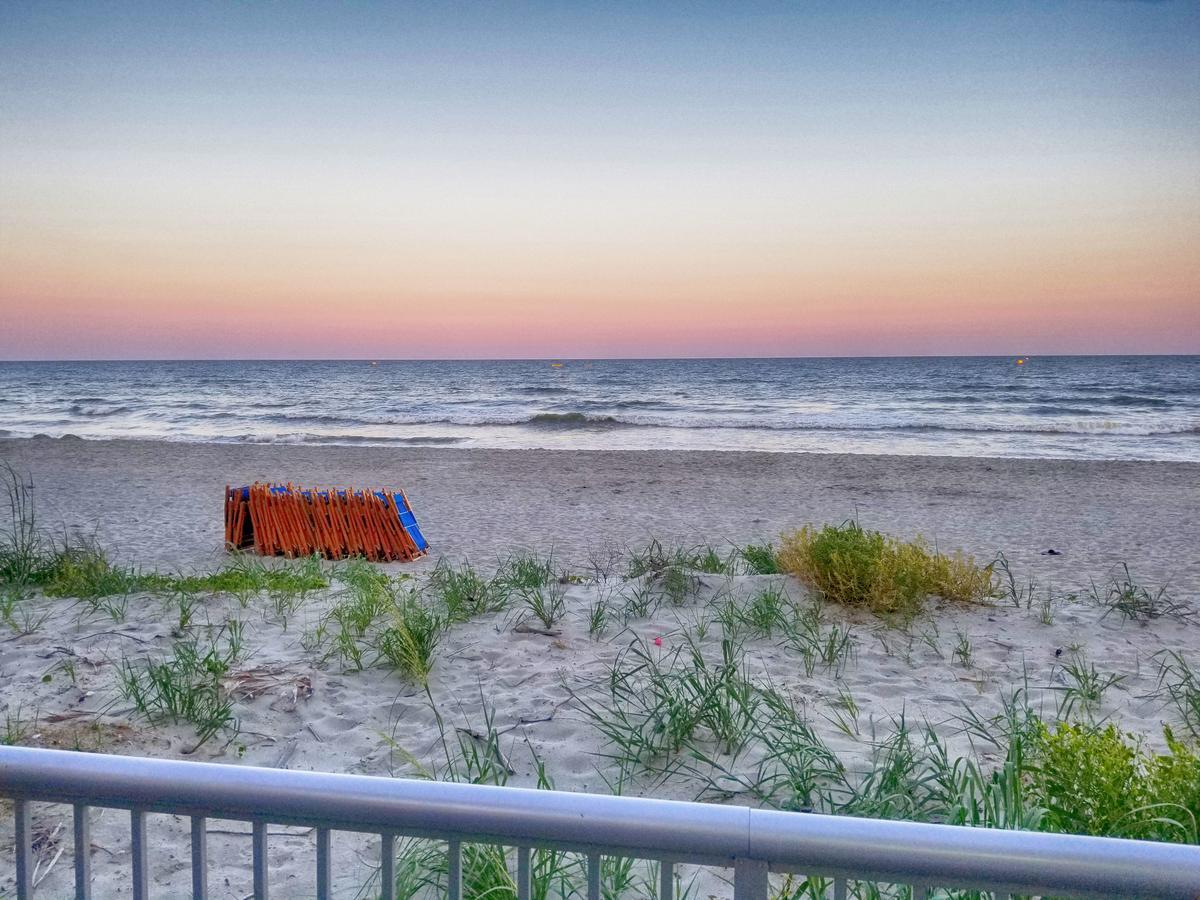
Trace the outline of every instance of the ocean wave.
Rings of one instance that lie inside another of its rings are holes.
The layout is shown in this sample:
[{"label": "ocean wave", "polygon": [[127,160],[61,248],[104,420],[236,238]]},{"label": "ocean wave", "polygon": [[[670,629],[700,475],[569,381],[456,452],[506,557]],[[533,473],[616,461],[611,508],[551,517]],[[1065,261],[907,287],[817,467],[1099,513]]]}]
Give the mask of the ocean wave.
[{"label": "ocean wave", "polygon": [[74,415],[88,417],[105,417],[134,411],[129,406],[123,405],[104,408],[105,407],[86,406],[80,403],[76,403],[70,407],[69,412]]},{"label": "ocean wave", "polygon": [[539,413],[518,424],[524,424],[531,427],[554,428],[592,428],[633,426],[639,424],[622,420],[617,417],[605,415],[601,416],[593,416],[578,412],[568,412],[566,413]]},{"label": "ocean wave", "polygon": [[467,442],[469,438],[458,436],[415,436],[403,437],[383,435],[331,435],[300,432],[271,435],[249,434],[217,438],[217,442],[228,443],[319,445],[416,446],[448,446]]},{"label": "ocean wave", "polygon": [[576,393],[572,389],[564,387],[556,386],[533,385],[520,388],[518,392],[524,395],[562,395]]},{"label": "ocean wave", "polygon": [[[1200,426],[1189,426],[1178,428],[1134,425],[1109,421],[1099,422],[1066,423],[1058,425],[1041,426],[1018,423],[1006,425],[974,425],[962,423],[947,425],[919,424],[910,425],[832,426],[827,430],[897,432],[936,432],[970,434],[1011,434],[1136,437],[1192,435],[1200,434]],[[810,430],[803,428],[796,430]]]},{"label": "ocean wave", "polygon": [[1069,407],[1050,404],[1051,405],[1039,405],[1026,408],[1027,414],[1047,416],[1051,415],[1066,416],[1090,416],[1105,415],[1104,411],[1080,407]]},{"label": "ocean wave", "polygon": [[982,394],[953,394],[937,395],[921,398],[922,402],[945,403],[969,403],[988,402],[994,399],[984,396]]},{"label": "ocean wave", "polygon": [[262,416],[262,421],[284,425],[326,425],[356,427],[365,423],[360,419],[341,415],[319,414],[301,414],[297,415],[283,414]]},{"label": "ocean wave", "polygon": [[898,432],[993,433],[1140,436],[1200,434],[1200,426],[1191,423],[1180,426],[1167,423],[1146,425],[1108,420],[1069,421],[1056,423],[1022,422],[989,423],[949,422],[944,423],[922,422],[907,423],[891,421],[829,422],[756,422],[743,419],[723,419],[713,416],[698,416],[685,421],[663,417],[643,416],[632,418],[619,415],[594,415],[576,411],[556,413],[539,413],[524,419],[482,419],[470,422],[441,420],[437,423],[422,420],[419,424],[448,424],[479,428],[511,426],[551,429],[664,428],[691,430],[713,429],[778,432],[866,432],[893,433]]},{"label": "ocean wave", "polygon": [[1171,406],[1171,401],[1157,397],[1149,397],[1136,395],[1118,394],[1106,398],[1105,402],[1117,406],[1137,406],[1159,408]]}]

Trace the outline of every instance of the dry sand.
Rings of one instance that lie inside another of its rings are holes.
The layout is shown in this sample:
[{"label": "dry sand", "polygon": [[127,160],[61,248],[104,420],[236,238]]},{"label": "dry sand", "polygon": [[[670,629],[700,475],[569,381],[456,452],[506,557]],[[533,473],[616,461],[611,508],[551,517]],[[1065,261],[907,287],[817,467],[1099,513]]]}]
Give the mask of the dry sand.
[{"label": "dry sand", "polygon": [[[1083,584],[1126,560],[1147,580],[1168,581],[1189,594],[1200,588],[1200,464],[718,452],[527,451],[118,442],[36,439],[0,441],[0,458],[35,476],[43,519],[97,535],[116,556],[141,564],[180,568],[211,567],[221,562],[223,486],[257,480],[344,485],[400,485],[408,494],[436,553],[486,562],[516,546],[556,548],[560,556],[578,558],[604,545],[634,545],[649,537],[718,543],[770,538],[806,522],[839,522],[856,514],[866,526],[907,537],[917,535],[988,558],[1000,549],[1022,568],[1062,586]],[[1064,552],[1059,558],[1040,555],[1050,547]]]},{"label": "dry sand", "polygon": [[[1200,606],[1200,467],[1188,464],[1042,461],[725,453],[508,451],[203,445],[39,440],[0,442],[0,458],[33,474],[44,522],[92,532],[122,560],[173,569],[210,569],[221,563],[221,495],[225,482],[271,479],[311,483],[403,485],[436,552],[488,565],[513,547],[555,548],[558,559],[583,575],[591,552],[647,539],[746,543],[807,522],[836,522],[856,513],[864,524],[905,537],[917,534],[986,558],[1004,550],[1017,572],[1065,593],[1104,579],[1122,561],[1149,584],[1169,583],[1175,599]],[[240,733],[215,739],[188,755],[196,736],[187,726],[150,726],[136,718],[116,690],[116,661],[170,650],[172,614],[158,598],[133,596],[123,623],[65,600],[37,599],[33,608],[49,617],[34,635],[0,635],[0,695],[10,717],[20,705],[32,743],[63,746],[96,742],[110,752],[376,774],[413,774],[394,741],[432,768],[440,755],[431,703],[423,691],[379,667],[348,673],[306,641],[343,588],[336,583],[284,617],[265,598],[206,597],[199,618],[216,624],[233,617],[247,623],[247,650],[237,669],[271,673],[266,691],[236,704]],[[982,716],[996,714],[1006,693],[1028,681],[1032,703],[1051,714],[1062,694],[1061,652],[1077,646],[1100,671],[1124,675],[1093,714],[1154,740],[1173,712],[1152,694],[1158,677],[1155,655],[1166,649],[1196,655],[1200,624],[1169,619],[1127,624],[1089,602],[1058,600],[1047,624],[1037,609],[937,607],[905,631],[861,614],[829,610],[830,622],[852,628],[856,653],[840,675],[821,668],[806,677],[795,652],[769,636],[746,641],[745,663],[751,679],[770,683],[805,709],[816,732],[854,769],[868,765],[872,729],[886,733],[894,716],[929,722],[959,753],[969,751],[955,720],[968,706]],[[611,627],[599,641],[588,635],[586,611],[599,597],[627,595],[641,584],[617,579],[573,585],[567,590],[568,612],[558,637],[513,633],[514,613],[498,613],[452,628],[439,649],[429,691],[449,727],[480,728],[485,702],[508,732],[503,747],[516,785],[532,784],[534,750],[561,789],[604,791],[600,736],[570,697],[591,692],[623,649],[639,639],[665,657],[727,597],[742,598],[775,583],[801,604],[805,588],[786,577],[704,575],[687,602]],[[92,825],[97,896],[128,896],[128,817],[105,811]],[[314,837],[304,829],[275,828],[271,840],[272,887],[277,896],[310,896]],[[249,893],[248,827],[213,821],[210,849],[215,896],[244,897]],[[157,896],[179,896],[188,886],[187,822],[167,815],[154,818],[152,870]],[[46,864],[65,846],[40,895],[70,893],[70,811],[46,805],[35,816]],[[344,836],[336,846],[339,896],[355,896],[371,875],[372,843]],[[12,828],[8,816],[0,825],[0,896],[12,889]],[[835,727],[837,699],[848,692],[858,704],[857,735]],[[653,786],[654,795],[691,798],[697,786],[684,779]],[[701,643],[707,655],[720,654],[720,627],[713,625]],[[697,883],[701,895],[729,896],[728,889],[708,878]],[[963,637],[972,645],[969,667],[953,654]],[[406,568],[419,588],[431,561]]]}]

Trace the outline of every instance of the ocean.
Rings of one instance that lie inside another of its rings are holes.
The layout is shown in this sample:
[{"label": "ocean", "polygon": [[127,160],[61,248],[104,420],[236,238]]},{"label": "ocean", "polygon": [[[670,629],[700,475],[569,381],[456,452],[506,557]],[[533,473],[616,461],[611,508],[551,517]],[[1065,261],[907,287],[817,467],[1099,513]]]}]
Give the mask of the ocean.
[{"label": "ocean", "polygon": [[64,437],[214,442],[522,448],[741,450],[1009,457],[1200,461],[1200,356],[1132,357],[737,359],[684,360],[0,362],[0,437]]}]

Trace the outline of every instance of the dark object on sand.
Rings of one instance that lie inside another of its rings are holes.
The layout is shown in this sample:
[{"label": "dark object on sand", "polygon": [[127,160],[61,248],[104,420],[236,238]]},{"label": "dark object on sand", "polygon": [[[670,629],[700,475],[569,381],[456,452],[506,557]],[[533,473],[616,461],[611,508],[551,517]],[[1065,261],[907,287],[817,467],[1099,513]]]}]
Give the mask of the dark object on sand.
[{"label": "dark object on sand", "polygon": [[1051,548],[1044,551],[1042,555],[1055,556],[1062,555],[1062,553],[1055,549]]}]

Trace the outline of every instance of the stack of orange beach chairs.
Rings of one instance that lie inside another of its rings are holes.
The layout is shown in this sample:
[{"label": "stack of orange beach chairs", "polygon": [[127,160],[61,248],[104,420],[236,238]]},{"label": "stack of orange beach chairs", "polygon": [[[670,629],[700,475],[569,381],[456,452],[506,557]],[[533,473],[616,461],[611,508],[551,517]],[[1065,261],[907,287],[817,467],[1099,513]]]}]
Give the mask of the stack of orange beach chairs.
[{"label": "stack of orange beach chairs", "polygon": [[359,556],[375,562],[413,560],[428,553],[428,543],[421,532],[407,498],[402,490],[304,489],[289,485],[256,483],[247,486],[226,488],[225,519],[225,541],[230,549],[253,549],[261,555],[295,557],[319,555],[333,560]]}]

